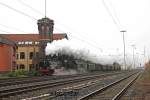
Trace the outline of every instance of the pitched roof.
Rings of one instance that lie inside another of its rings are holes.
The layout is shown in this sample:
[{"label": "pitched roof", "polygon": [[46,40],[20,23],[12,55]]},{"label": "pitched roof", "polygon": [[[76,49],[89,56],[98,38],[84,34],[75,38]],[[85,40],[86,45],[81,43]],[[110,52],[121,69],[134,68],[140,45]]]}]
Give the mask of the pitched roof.
[{"label": "pitched roof", "polygon": [[16,43],[13,41],[6,38],[2,36],[0,36],[0,44],[4,44],[11,45],[15,47],[16,47]]},{"label": "pitched roof", "polygon": [[[4,37],[11,40],[15,42],[22,41],[39,41],[39,34],[0,34],[0,36]],[[59,40],[67,37],[67,34],[64,34],[61,33],[57,34],[53,34],[53,39],[55,40]]]}]

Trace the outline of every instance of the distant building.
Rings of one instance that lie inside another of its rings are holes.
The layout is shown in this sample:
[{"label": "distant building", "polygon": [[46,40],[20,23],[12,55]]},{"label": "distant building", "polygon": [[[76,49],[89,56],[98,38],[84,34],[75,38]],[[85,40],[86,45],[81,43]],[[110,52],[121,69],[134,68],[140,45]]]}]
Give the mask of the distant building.
[{"label": "distant building", "polygon": [[0,73],[5,72],[9,72],[15,70],[16,64],[16,55],[15,57],[16,53],[17,45],[16,46],[15,42],[12,41],[1,36],[0,37]]},{"label": "distant building", "polygon": [[[10,40],[14,42],[18,46],[18,50],[17,48],[15,55],[16,55],[16,62],[13,63],[16,63],[16,67],[12,69],[15,69],[13,70],[24,69],[28,71],[33,70],[34,70],[38,67],[39,53],[39,47],[40,35],[38,34],[0,34],[0,36],[1,36]],[[4,62],[8,61],[7,58],[8,59],[7,57],[7,52],[5,51],[9,51],[10,52],[13,47],[9,45],[5,44],[6,46],[6,48],[1,49],[3,47],[0,47],[0,57],[1,57],[1,52],[3,55],[3,51],[4,53],[5,56],[3,56],[5,59],[1,60],[2,58],[0,58],[0,68],[1,68],[2,64],[1,65],[2,61]],[[68,35],[64,34],[60,33],[62,34],[60,34],[56,33],[58,34],[53,34],[52,36],[53,40],[60,40],[68,37],[66,36]],[[7,64],[6,69],[6,70],[11,70],[10,67],[9,68]],[[2,70],[6,71],[5,70],[5,69],[0,69],[0,72]],[[11,60],[9,57],[9,62]],[[9,54],[8,55],[12,55],[11,53]],[[1,50],[5,49],[4,51]],[[0,46],[2,46],[1,44]],[[3,66],[2,68],[4,68]]]}]

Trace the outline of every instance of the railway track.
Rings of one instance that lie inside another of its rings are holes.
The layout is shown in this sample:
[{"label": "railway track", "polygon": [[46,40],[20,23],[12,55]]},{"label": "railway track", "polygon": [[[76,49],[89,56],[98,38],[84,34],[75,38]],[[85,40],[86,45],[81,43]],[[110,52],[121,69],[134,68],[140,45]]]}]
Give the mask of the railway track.
[{"label": "railway track", "polygon": [[82,74],[70,75],[66,75],[56,76],[58,75],[50,76],[44,76],[30,77],[15,78],[0,79],[0,87],[8,86],[13,85],[19,84],[30,83],[43,81],[54,80],[62,79],[67,78],[71,78],[81,76],[94,75],[103,74],[105,73],[84,73],[86,74]]},{"label": "railway track", "polygon": [[[116,79],[116,81],[129,74],[130,75],[136,72],[128,72],[124,73],[116,75],[112,75],[104,78],[105,77],[94,80],[90,80],[88,81],[83,83],[73,84],[69,86],[69,84],[67,87],[67,85],[63,88],[59,88],[58,90],[52,89],[52,92],[50,89],[48,93],[37,95],[39,96],[35,96],[23,99],[24,100],[76,100],[81,97],[83,97],[89,93],[95,90],[100,87],[102,87],[100,88],[104,87],[104,84],[107,85],[114,82]],[[69,97],[71,92],[71,94],[73,93],[77,93],[77,95],[75,96],[71,96],[71,98]]]},{"label": "railway track", "polygon": [[[84,76],[97,75],[104,74],[104,72],[101,72],[99,73],[87,73],[81,74],[69,75],[65,75],[57,76],[59,75],[49,76],[42,76],[32,77],[28,77],[14,78],[0,79],[0,88],[6,86],[14,85],[21,84],[30,83],[41,82],[45,81],[54,80],[64,79],[77,77]],[[105,72],[106,73],[114,73],[112,72]]]},{"label": "railway track", "polygon": [[[2,87],[7,86],[20,84],[29,83],[39,82],[51,80],[55,80],[69,78],[77,77],[82,75],[83,76],[87,76],[87,74],[79,74],[75,75],[69,75],[55,76],[45,76],[35,77],[31,77],[17,78],[12,78],[4,79],[0,79],[0,87]],[[90,74],[93,75],[95,74]]]},{"label": "railway track", "polygon": [[6,97],[14,95],[18,94],[16,95],[23,93],[31,91],[38,90],[51,87],[62,85],[70,83],[78,82],[81,81],[95,78],[99,77],[103,77],[116,74],[120,74],[118,72],[116,73],[110,73],[97,75],[83,76],[78,77],[70,78],[59,80],[50,81],[40,82],[35,82],[38,84],[33,83],[35,84],[22,84],[19,86],[14,86],[10,88],[6,88],[2,87],[4,88],[0,90],[0,98]]},{"label": "railway track", "polygon": [[91,92],[91,93],[88,94],[82,97],[78,98],[78,100],[119,100],[120,98],[126,91],[134,82],[138,77],[140,74],[141,73],[138,73],[134,74],[136,73],[129,75],[116,81],[105,86],[101,88]]}]

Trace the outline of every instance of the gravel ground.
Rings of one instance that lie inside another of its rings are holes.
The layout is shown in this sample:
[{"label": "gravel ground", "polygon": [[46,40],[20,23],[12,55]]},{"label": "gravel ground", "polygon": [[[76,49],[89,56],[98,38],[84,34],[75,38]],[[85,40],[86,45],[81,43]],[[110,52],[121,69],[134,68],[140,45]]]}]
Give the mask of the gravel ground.
[{"label": "gravel ground", "polygon": [[122,100],[150,100],[150,73],[148,71],[144,71],[142,74],[136,81],[127,91],[121,99]]},{"label": "gravel ground", "polygon": [[98,99],[103,100],[112,100],[113,97],[121,91],[119,90],[122,90],[126,85],[127,84],[132,80],[133,80],[133,77],[134,79],[136,75],[134,75],[122,81],[115,85],[114,85],[108,89],[107,89],[104,91],[96,94],[92,97],[91,97],[87,100],[100,100]]},{"label": "gravel ground", "polygon": [[[16,96],[12,96],[8,98],[5,98],[5,100],[20,100],[22,98],[32,97],[37,95],[41,95],[46,93],[50,93],[50,91],[54,91],[58,90],[62,88],[65,88],[74,86],[85,83],[89,83],[87,82],[94,80],[92,81],[97,80],[99,79],[90,79],[88,80],[84,80],[86,81],[77,82],[68,84],[60,85],[62,86],[57,86],[52,88],[46,89],[35,91],[30,92],[26,93]],[[110,78],[111,80],[112,76],[109,76],[105,79],[109,79]],[[99,78],[100,80],[103,78]],[[104,82],[107,83],[107,81]]]}]

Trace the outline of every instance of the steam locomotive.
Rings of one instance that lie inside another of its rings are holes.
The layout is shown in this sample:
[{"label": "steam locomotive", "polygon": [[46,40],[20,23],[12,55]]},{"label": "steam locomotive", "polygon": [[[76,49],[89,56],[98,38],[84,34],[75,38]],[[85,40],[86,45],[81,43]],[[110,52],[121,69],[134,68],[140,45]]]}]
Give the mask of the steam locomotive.
[{"label": "steam locomotive", "polygon": [[51,69],[51,67],[49,61],[45,59],[45,61],[44,59],[41,63],[40,61],[38,71],[41,75],[52,75],[54,73],[54,69]]},{"label": "steam locomotive", "polygon": [[119,64],[116,62],[115,62],[112,64],[99,64],[93,63],[89,61],[87,61],[80,59],[75,59],[73,56],[69,55],[70,56],[62,54],[58,54],[56,55],[52,55],[46,56],[46,57],[45,61],[44,59],[42,63],[41,61],[39,65],[40,66],[39,71],[42,75],[52,75],[55,71],[55,69],[59,69],[59,68],[63,67],[67,70],[69,69],[73,69],[80,72],[86,72],[101,71],[114,71],[121,70],[121,68],[120,64]]}]

